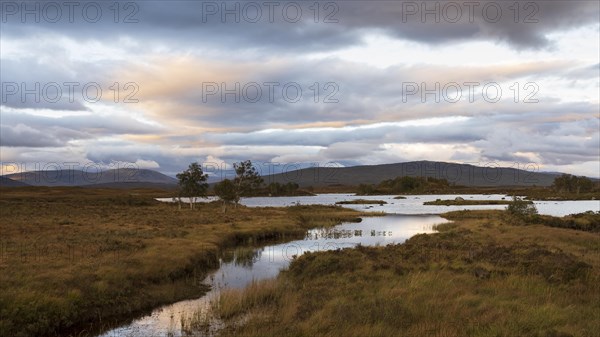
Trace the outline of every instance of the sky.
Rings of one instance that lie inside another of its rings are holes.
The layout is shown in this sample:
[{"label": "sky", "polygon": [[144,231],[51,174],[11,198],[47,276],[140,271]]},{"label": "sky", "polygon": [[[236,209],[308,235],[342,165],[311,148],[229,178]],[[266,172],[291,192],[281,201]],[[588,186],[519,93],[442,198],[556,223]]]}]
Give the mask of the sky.
[{"label": "sky", "polygon": [[503,166],[600,177],[600,10],[598,1],[318,1],[79,1],[1,1],[0,74],[2,84],[0,108],[0,156],[2,175],[24,170],[99,167],[103,168],[134,167],[154,169],[173,176],[192,161],[228,169],[233,162],[249,159],[258,165],[335,166],[369,165],[424,160]]}]

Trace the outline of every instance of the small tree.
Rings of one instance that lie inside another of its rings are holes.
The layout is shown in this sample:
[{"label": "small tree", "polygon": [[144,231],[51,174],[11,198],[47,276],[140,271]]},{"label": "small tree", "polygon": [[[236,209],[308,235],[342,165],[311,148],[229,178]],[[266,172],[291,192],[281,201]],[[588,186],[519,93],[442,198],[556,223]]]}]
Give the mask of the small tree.
[{"label": "small tree", "polygon": [[376,190],[374,186],[375,185],[365,184],[359,184],[357,188],[357,195],[369,195],[374,194]]},{"label": "small tree", "polygon": [[227,204],[233,203],[237,203],[239,200],[238,196],[236,192],[236,187],[234,183],[229,179],[225,179],[214,186],[214,191],[215,193],[223,203],[223,213],[225,213],[227,208]]},{"label": "small tree", "polygon": [[508,205],[507,210],[510,214],[521,218],[528,217],[538,214],[537,210],[534,204],[531,202],[523,200],[513,195],[513,201]]},{"label": "small tree", "polygon": [[235,202],[237,206],[240,198],[246,196],[250,196],[263,184],[263,180],[258,173],[250,160],[249,160],[233,164],[236,174],[233,182],[236,188],[236,194],[237,198]]},{"label": "small tree", "polygon": [[176,176],[179,181],[179,200],[183,197],[189,197],[190,209],[194,209],[194,205],[198,197],[206,197],[206,193],[209,185],[206,182],[208,178],[208,175],[203,173],[202,169],[198,163],[191,163],[188,168],[188,169],[176,175]]}]

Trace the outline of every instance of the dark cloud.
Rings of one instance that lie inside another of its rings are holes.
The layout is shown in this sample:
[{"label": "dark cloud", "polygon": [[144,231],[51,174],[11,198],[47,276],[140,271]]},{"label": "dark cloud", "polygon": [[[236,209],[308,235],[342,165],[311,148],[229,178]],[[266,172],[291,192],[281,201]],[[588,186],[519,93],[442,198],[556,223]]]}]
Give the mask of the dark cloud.
[{"label": "dark cloud", "polygon": [[[265,13],[259,23],[250,23],[243,15],[237,24],[229,13],[224,23],[219,13],[202,17],[211,6],[248,6],[249,2],[171,1],[120,2],[116,23],[114,1],[79,1],[71,24],[63,2],[51,2],[62,7],[63,17],[55,23],[48,22],[49,2],[7,2],[2,2],[2,58],[0,66],[2,85],[0,149],[4,158],[22,162],[74,160],[103,163],[122,162],[158,165],[163,172],[174,174],[190,162],[216,158],[230,163],[250,158],[256,162],[290,162],[335,161],[345,165],[372,164],[418,159],[530,161],[557,166],[599,162],[598,97],[569,99],[565,91],[597,85],[599,62],[586,56],[543,62],[534,52],[550,53],[561,33],[598,24],[600,14],[598,1],[551,1],[517,2],[519,16],[513,1],[489,1],[469,2],[476,5],[471,22],[464,2],[451,2],[460,5],[464,16],[454,24],[447,16],[450,2],[415,1],[345,1],[317,3],[320,12],[315,23],[314,1],[300,2],[303,14],[296,23],[287,22],[280,9],[293,9],[293,2],[278,2],[272,24]],[[492,65],[474,55],[466,55],[455,64],[431,65],[411,57],[410,49],[395,65],[382,69],[332,58],[313,59],[314,53],[344,50],[362,44],[373,35],[417,42],[435,54],[438,47],[476,41],[497,43],[534,58]],[[484,101],[480,96],[473,102],[423,101],[419,93],[404,101],[402,82],[426,83],[428,88],[453,82],[461,83],[469,81],[502,83],[505,94],[497,104]],[[277,82],[275,101],[271,102],[263,85],[263,98],[256,102],[220,100],[220,94],[204,102],[201,89],[204,82],[239,84]],[[54,103],[52,87],[38,102],[29,95],[11,94],[12,84],[31,86],[57,83],[64,89],[64,82],[79,82],[72,101],[66,94]],[[133,81],[139,84],[139,105],[114,104],[109,87],[115,82],[123,83]],[[540,84],[536,104],[515,104],[508,88],[514,82]],[[98,83],[105,92],[99,103],[85,101],[80,88],[87,83]],[[296,103],[282,98],[281,84],[298,83],[304,92]],[[22,6],[47,8],[38,24],[32,14],[21,17]],[[92,18],[97,3],[103,13],[94,24],[80,10],[89,7]],[[423,7],[432,8],[438,3],[441,9],[439,24],[431,13],[422,18]],[[323,103],[333,87],[325,88],[327,84],[337,85],[336,93],[328,97],[338,103]],[[497,4],[503,12],[497,21],[492,19]],[[11,15],[12,4],[17,4],[17,15]],[[323,22],[329,13],[335,22]],[[129,14],[136,22],[125,23]],[[320,89],[315,98],[314,83]]]},{"label": "dark cloud", "polygon": [[[500,1],[452,2],[457,7],[444,2],[418,1],[338,1],[316,2],[320,10],[316,13],[314,2],[290,1],[275,1],[272,14],[264,2],[249,2],[258,5],[262,14],[258,20],[256,7],[245,1],[143,1],[120,3],[118,14],[113,2],[79,1],[72,17],[68,16],[69,7],[57,1],[63,15],[57,21],[54,8],[47,6],[45,2],[8,2],[32,9],[39,3],[40,12],[39,23],[34,15],[26,15],[23,20],[20,6],[13,15],[13,5],[3,4],[3,31],[10,37],[24,37],[44,31],[54,31],[81,39],[98,39],[108,41],[118,36],[128,36],[157,44],[166,41],[183,49],[196,47],[264,50],[288,53],[338,49],[361,43],[365,32],[377,32],[400,38],[433,45],[471,40],[485,40],[507,43],[519,49],[543,48],[551,45],[550,33],[596,23],[600,20],[598,1],[543,1],[517,2],[518,11],[513,2]],[[96,18],[96,7],[100,7],[102,15]],[[296,16],[296,6],[301,8],[302,15]],[[225,14],[228,9],[240,15]],[[425,14],[431,9],[435,14]]]}]

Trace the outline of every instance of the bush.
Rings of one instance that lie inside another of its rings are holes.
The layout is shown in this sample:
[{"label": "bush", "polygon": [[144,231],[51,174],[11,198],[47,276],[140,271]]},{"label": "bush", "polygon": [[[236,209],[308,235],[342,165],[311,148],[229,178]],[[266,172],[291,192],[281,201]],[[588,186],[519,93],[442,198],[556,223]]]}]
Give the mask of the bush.
[{"label": "bush", "polygon": [[513,195],[513,199],[507,207],[507,211],[512,215],[523,218],[524,217],[530,217],[538,214],[537,210],[533,202],[523,200]]}]

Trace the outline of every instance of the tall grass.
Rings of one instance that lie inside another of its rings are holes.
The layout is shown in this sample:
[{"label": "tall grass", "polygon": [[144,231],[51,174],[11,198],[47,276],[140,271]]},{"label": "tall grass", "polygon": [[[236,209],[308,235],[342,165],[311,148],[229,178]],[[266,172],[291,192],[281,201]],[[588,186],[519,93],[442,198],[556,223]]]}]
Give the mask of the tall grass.
[{"label": "tall grass", "polygon": [[439,226],[440,233],[415,236],[403,244],[383,247],[368,247],[306,254],[293,261],[287,271],[282,272],[276,280],[253,284],[245,290],[225,291],[219,299],[218,314],[225,322],[235,322],[235,328],[225,329],[220,335],[227,336],[450,336],[458,337],[513,336],[596,337],[600,327],[600,288],[600,248],[597,244],[600,236],[596,233],[549,227],[541,225],[517,226],[504,222],[503,211],[476,212],[451,216],[456,220],[452,225]]},{"label": "tall grass", "polygon": [[[21,189],[2,189],[0,196],[1,213],[0,234],[0,336],[20,337],[25,336],[81,335],[92,334],[112,324],[126,321],[130,318],[162,304],[202,295],[207,289],[201,282],[209,271],[217,267],[219,253],[232,246],[286,237],[302,238],[308,226],[320,226],[353,219],[363,214],[347,209],[318,206],[308,206],[284,208],[247,208],[242,206],[224,215],[218,203],[200,204],[195,210],[179,209],[174,205],[156,202],[153,198],[163,196],[164,191],[135,191],[135,195],[122,190],[67,188],[26,188]],[[297,218],[306,211],[315,217],[308,223],[300,223]],[[238,252],[241,261],[248,261],[250,250]]]},{"label": "tall grass", "polygon": [[251,308],[264,307],[275,303],[281,296],[277,282],[273,279],[268,280],[253,281],[244,289],[226,289],[221,291],[218,299],[214,302],[213,309],[218,316],[223,319],[228,319],[246,312]]}]

